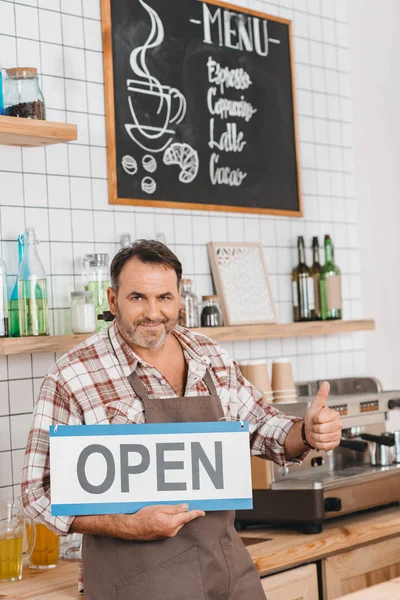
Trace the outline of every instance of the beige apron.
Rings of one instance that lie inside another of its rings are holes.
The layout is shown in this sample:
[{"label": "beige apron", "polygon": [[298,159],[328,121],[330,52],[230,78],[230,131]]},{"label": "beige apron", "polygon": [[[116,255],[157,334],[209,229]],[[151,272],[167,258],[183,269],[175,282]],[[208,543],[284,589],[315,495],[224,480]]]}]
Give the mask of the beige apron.
[{"label": "beige apron", "polygon": [[[84,600],[265,600],[258,573],[248,553],[234,528],[234,511],[211,512],[185,525],[175,537],[152,541],[128,541],[116,538],[94,535],[84,535],[83,546]],[[218,421],[223,415],[223,409],[211,376],[208,369],[203,379],[211,395],[205,396],[150,399],[138,375],[134,371],[128,379],[135,393],[143,401],[146,423]]]}]

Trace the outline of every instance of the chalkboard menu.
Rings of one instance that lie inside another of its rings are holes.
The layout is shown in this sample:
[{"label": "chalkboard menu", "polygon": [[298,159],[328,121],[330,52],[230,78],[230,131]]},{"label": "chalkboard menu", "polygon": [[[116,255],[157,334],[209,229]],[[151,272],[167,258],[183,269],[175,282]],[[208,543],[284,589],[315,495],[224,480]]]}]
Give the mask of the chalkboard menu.
[{"label": "chalkboard menu", "polygon": [[291,48],[291,30],[289,21],[210,0],[103,0],[102,4],[109,190],[109,203],[207,210],[266,213],[301,216],[301,198],[296,131],[296,118]]}]

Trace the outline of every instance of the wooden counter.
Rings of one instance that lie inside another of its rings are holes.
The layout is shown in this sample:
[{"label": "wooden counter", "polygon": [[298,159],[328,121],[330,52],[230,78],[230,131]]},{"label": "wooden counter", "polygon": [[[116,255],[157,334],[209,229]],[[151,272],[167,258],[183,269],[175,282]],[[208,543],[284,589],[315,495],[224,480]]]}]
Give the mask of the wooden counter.
[{"label": "wooden counter", "polygon": [[[354,516],[341,517],[325,524],[323,533],[315,535],[306,535],[291,530],[270,529],[248,530],[240,533],[256,565],[260,575],[267,575],[303,564],[312,562],[374,542],[396,537],[400,535],[400,509],[395,507]],[[62,561],[57,568],[47,571],[35,571],[25,568],[22,581],[0,584],[0,600],[76,600],[84,597],[77,593],[77,563]],[[385,598],[397,598],[389,594]],[[356,596],[348,600],[359,600]],[[368,596],[364,595],[362,600],[367,600]]]},{"label": "wooden counter", "polygon": [[347,595],[339,597],[337,600],[400,600],[400,578],[396,578],[389,581]]}]

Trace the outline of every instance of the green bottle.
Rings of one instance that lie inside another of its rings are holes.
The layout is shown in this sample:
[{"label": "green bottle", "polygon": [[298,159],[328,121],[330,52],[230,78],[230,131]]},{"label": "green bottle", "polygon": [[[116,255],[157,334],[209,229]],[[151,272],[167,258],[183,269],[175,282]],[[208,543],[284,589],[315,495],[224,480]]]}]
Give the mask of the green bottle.
[{"label": "green bottle", "polygon": [[[20,337],[19,317],[18,294],[18,277],[14,287],[10,298],[9,309],[9,333],[10,337]],[[24,236],[19,234],[18,239],[18,265],[20,265],[22,260],[24,249]]]},{"label": "green bottle", "polygon": [[321,314],[323,320],[342,319],[342,302],[341,279],[341,273],[339,268],[334,264],[333,251],[333,246],[332,241],[329,235],[325,235],[324,241],[325,255],[325,264],[321,267],[320,278],[321,306]]},{"label": "green bottle", "polygon": [[295,322],[311,320],[314,309],[315,311],[314,292],[313,281],[310,268],[306,265],[304,240],[303,236],[298,236],[297,244],[298,252],[298,263],[292,272],[292,284],[293,306],[293,319]]},{"label": "green bottle", "polygon": [[32,336],[49,335],[49,319],[47,285],[47,279],[45,271],[37,252],[37,248],[39,241],[33,228],[25,229],[24,238],[24,254],[18,272],[18,293],[20,336]]},{"label": "green bottle", "polygon": [[311,272],[313,280],[314,286],[314,295],[315,307],[312,313],[312,320],[321,320],[321,309],[320,286],[320,281],[321,267],[319,255],[319,239],[315,236],[312,241],[313,261],[311,268]]}]

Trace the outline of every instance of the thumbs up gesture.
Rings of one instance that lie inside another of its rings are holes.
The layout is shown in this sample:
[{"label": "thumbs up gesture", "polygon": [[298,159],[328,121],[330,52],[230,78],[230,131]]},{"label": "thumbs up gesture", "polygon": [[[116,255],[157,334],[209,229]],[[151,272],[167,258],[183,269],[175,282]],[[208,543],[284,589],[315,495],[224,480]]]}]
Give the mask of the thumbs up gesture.
[{"label": "thumbs up gesture", "polygon": [[305,436],[310,445],[317,449],[328,451],[338,446],[340,442],[342,426],[339,413],[327,407],[326,403],[328,396],[330,387],[328,382],[324,381],[320,387],[317,395],[308,409],[305,418]]}]

